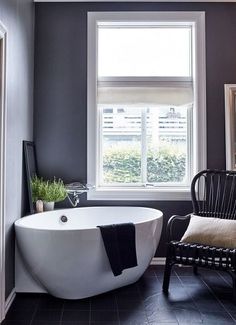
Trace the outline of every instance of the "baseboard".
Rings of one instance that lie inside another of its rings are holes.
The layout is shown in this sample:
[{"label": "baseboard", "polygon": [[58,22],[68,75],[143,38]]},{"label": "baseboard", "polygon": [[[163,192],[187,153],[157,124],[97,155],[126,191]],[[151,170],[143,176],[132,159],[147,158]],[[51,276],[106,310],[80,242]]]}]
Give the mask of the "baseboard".
[{"label": "baseboard", "polygon": [[166,258],[164,257],[154,257],[151,262],[151,265],[165,265]]},{"label": "baseboard", "polygon": [[14,288],[9,295],[5,302],[5,315],[6,315],[15,298],[16,295],[15,288]]}]

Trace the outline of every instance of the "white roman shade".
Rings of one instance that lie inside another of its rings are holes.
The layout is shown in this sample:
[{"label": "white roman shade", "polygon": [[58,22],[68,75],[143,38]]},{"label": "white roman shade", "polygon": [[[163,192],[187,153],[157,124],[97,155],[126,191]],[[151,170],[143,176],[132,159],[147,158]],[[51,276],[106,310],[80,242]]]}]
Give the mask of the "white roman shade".
[{"label": "white roman shade", "polygon": [[114,87],[112,86],[98,87],[97,102],[102,105],[117,105],[142,106],[144,104],[149,106],[166,105],[181,106],[189,104],[193,102],[193,92],[192,85],[184,87]]}]

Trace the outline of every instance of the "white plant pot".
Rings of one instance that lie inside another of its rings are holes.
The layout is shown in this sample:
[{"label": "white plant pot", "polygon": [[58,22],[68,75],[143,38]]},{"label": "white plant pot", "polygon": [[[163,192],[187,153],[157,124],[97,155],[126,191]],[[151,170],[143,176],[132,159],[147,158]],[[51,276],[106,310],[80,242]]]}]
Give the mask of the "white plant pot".
[{"label": "white plant pot", "polygon": [[42,200],[37,200],[35,205],[36,207],[36,212],[39,213],[43,212],[44,210],[44,205]]},{"label": "white plant pot", "polygon": [[55,202],[44,202],[44,211],[50,211],[54,210],[54,206]]}]

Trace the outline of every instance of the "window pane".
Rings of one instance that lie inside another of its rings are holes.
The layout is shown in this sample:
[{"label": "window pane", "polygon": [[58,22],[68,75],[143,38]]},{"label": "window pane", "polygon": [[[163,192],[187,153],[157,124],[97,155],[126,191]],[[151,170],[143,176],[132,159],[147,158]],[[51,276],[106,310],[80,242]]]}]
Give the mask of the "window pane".
[{"label": "window pane", "polygon": [[121,183],[141,183],[141,109],[137,108],[132,110],[121,107],[102,108],[102,134],[103,144],[102,153],[103,155],[102,160],[103,160],[102,164],[103,168],[102,183],[108,184]]},{"label": "window pane", "polygon": [[170,107],[165,107],[157,109],[153,108],[148,110],[147,119],[147,148],[148,146],[147,155],[147,182],[150,183],[181,183],[186,181],[187,167],[187,121],[187,107],[176,108]]},{"label": "window pane", "polygon": [[169,183],[174,183],[183,184],[186,180],[188,168],[187,163],[188,140],[187,137],[187,107],[176,108],[168,106],[147,108],[133,108],[128,106],[119,107],[114,105],[113,108],[102,108],[102,121],[103,157],[102,161],[103,177],[102,183],[108,184],[121,183],[149,183],[154,184]]},{"label": "window pane", "polygon": [[137,28],[125,27],[120,28],[112,27],[98,27],[98,77],[110,76],[175,76],[186,77],[191,76],[191,31],[190,27],[135,27]]}]

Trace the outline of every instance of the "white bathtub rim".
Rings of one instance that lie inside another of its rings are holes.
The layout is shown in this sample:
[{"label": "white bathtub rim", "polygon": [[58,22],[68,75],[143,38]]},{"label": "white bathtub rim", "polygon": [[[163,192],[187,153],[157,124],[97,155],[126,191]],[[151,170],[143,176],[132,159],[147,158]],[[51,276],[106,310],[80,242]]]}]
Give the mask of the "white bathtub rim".
[{"label": "white bathtub rim", "polygon": [[[79,228],[79,224],[77,228],[63,228],[63,224],[62,223],[61,228],[42,228],[38,227],[28,226],[24,224],[25,220],[25,219],[35,217],[35,218],[39,218],[40,216],[55,213],[66,214],[67,211],[73,210],[73,211],[81,209],[86,210],[90,209],[107,208],[139,208],[145,210],[154,211],[156,212],[156,216],[148,217],[146,217],[146,219],[141,221],[133,222],[136,225],[141,225],[154,220],[163,218],[163,214],[162,211],[154,208],[145,207],[137,206],[93,206],[89,207],[68,208],[64,209],[58,209],[51,211],[47,211],[39,213],[28,215],[18,219],[14,222],[15,227],[24,228],[28,230],[41,231],[68,231],[72,232],[75,231],[79,231],[98,230],[99,223],[97,226],[86,228]],[[111,221],[111,224],[119,224],[119,222],[115,223]]]}]

